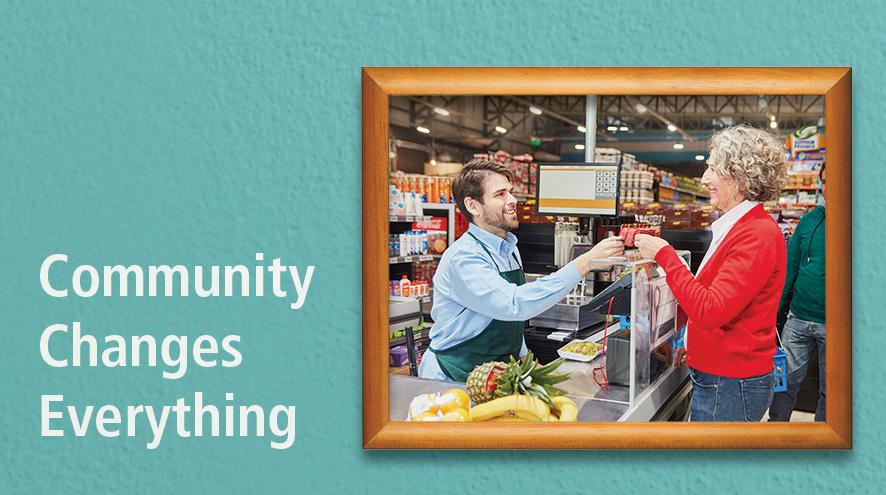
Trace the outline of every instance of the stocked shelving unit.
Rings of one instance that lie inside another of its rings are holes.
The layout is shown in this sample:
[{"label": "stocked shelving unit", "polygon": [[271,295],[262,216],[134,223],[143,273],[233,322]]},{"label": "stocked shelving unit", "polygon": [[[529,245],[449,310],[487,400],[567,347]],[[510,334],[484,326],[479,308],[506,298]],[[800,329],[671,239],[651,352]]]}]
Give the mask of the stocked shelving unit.
[{"label": "stocked shelving unit", "polygon": [[[804,185],[794,185],[783,188],[779,203],[783,208],[807,208],[816,206],[820,195],[820,190],[818,185],[811,185],[807,182],[817,182],[818,170],[811,170],[807,171],[793,171],[788,174],[793,177],[801,177],[805,176]],[[810,177],[814,179],[807,179]]]},{"label": "stocked shelving unit", "polygon": [[410,222],[430,221],[431,216],[423,215],[419,216],[415,215],[390,215],[389,220],[391,222]]},{"label": "stocked shelving unit", "polygon": [[[389,215],[390,232],[394,233],[408,229],[413,222],[428,222],[437,217],[442,217],[446,219],[446,227],[447,249],[455,240],[456,209],[454,204],[446,203],[423,203],[422,208],[422,215]],[[432,323],[429,319],[433,298],[433,287],[430,287],[428,295],[418,297],[423,317],[423,323],[411,329],[414,347],[413,353],[418,356],[418,351],[426,349],[429,344],[429,334]],[[410,279],[414,279],[414,262],[439,261],[443,256],[439,254],[421,254],[423,255],[399,256],[389,256],[390,275],[395,279],[402,274],[408,274]],[[406,336],[389,339],[389,348],[410,344]],[[399,373],[409,374],[409,365],[400,369]]]},{"label": "stocked shelving unit", "polygon": [[[428,339],[431,327],[430,324],[424,328],[420,330],[413,332],[414,338],[417,341],[424,339]],[[404,337],[398,337],[390,340],[390,347],[397,347],[395,346],[403,345],[407,343],[407,339],[404,335]]]},{"label": "stocked shelving unit", "polygon": [[804,214],[817,206],[821,194],[819,186],[809,184],[818,180],[818,170],[802,170],[800,171],[789,171],[789,176],[802,178],[800,180],[792,179],[793,185],[784,188],[778,202],[778,207],[781,211],[781,217],[787,225],[786,230],[786,238],[791,234],[795,225]]},{"label": "stocked shelving unit", "polygon": [[[693,202],[706,202],[710,199],[709,195],[683,188],[658,183],[659,193],[659,203],[670,204]],[[676,193],[677,199],[670,199],[661,198],[661,189],[669,190]],[[684,199],[681,195],[687,196]]]},{"label": "stocked shelving unit", "polygon": [[389,264],[412,263],[412,262],[431,261],[436,259],[439,260],[442,256],[440,255],[415,255],[411,256],[407,256],[389,257]]}]

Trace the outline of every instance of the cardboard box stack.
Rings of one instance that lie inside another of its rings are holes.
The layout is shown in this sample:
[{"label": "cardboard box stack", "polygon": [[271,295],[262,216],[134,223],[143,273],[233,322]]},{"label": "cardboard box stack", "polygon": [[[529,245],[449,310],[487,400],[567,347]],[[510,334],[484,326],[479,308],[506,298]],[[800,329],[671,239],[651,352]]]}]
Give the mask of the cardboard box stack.
[{"label": "cardboard box stack", "polygon": [[536,191],[537,177],[537,165],[533,160],[533,156],[529,154],[513,155],[505,151],[500,150],[493,153],[487,153],[475,154],[473,158],[478,158],[495,161],[504,165],[512,173],[514,180],[512,193],[516,196],[534,196]]},{"label": "cardboard box stack", "polygon": [[710,205],[694,204],[672,204],[651,203],[647,204],[631,203],[623,203],[622,212],[627,215],[633,214],[636,218],[642,218],[648,216],[662,216],[661,228],[669,230],[710,230],[710,224],[720,216]]}]

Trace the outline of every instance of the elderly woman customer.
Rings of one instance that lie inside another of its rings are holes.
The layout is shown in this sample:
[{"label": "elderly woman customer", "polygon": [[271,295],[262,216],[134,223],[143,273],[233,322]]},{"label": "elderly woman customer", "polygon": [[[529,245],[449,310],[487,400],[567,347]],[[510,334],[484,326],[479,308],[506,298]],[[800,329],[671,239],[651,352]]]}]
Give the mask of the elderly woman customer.
[{"label": "elderly woman customer", "polygon": [[759,421],[769,406],[773,395],[776,318],[780,296],[785,281],[786,247],[783,235],[761,204],[779,196],[786,174],[784,147],[775,137],[764,131],[741,125],[721,130],[711,138],[709,161],[701,182],[710,190],[711,205],[724,213],[712,225],[712,242],[694,277],[666,240],[651,236],[637,236],[635,242],[642,256],[654,259],[664,269],[668,285],[689,318],[685,354],[693,385],[690,421]]}]

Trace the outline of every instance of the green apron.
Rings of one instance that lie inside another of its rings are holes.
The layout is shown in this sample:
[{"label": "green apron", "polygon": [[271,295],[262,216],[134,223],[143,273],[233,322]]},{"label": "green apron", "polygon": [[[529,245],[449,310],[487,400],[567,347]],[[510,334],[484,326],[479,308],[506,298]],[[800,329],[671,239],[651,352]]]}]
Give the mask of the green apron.
[{"label": "green apron", "polygon": [[[482,332],[474,337],[444,350],[429,349],[434,353],[441,369],[450,379],[463,382],[467,379],[468,374],[479,364],[490,361],[508,361],[510,356],[518,357],[523,341],[524,321],[508,321],[492,320]],[[519,286],[525,284],[525,277],[522,267],[508,271],[501,271],[488,249],[473,234],[469,233],[492,259],[502,278],[509,282]],[[518,262],[516,255],[512,253],[513,258]]]}]

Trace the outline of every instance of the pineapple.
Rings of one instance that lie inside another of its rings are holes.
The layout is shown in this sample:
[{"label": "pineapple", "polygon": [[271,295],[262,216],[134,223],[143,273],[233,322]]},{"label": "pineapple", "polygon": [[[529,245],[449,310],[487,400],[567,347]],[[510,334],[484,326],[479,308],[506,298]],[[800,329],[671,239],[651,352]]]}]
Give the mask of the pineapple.
[{"label": "pineapple", "polygon": [[493,399],[514,394],[519,394],[537,397],[553,408],[551,397],[562,395],[563,391],[553,386],[568,379],[568,375],[551,374],[562,364],[563,359],[558,359],[544,366],[540,365],[530,352],[518,362],[512,356],[509,363],[497,362],[488,362],[478,365],[469,375],[466,381],[466,390],[471,400],[476,404],[483,403]]},{"label": "pineapple", "polygon": [[496,382],[501,373],[506,369],[507,363],[496,361],[489,361],[481,364],[475,367],[468,376],[466,380],[466,390],[471,401],[476,404],[486,402],[494,398],[493,393],[496,387]]}]

